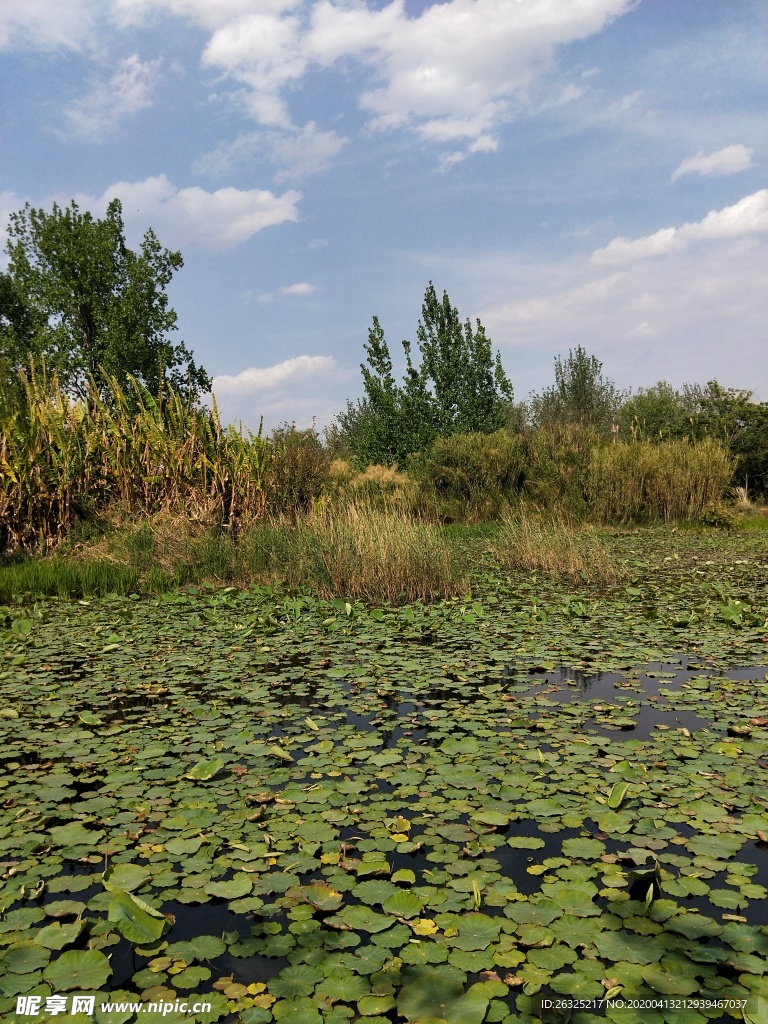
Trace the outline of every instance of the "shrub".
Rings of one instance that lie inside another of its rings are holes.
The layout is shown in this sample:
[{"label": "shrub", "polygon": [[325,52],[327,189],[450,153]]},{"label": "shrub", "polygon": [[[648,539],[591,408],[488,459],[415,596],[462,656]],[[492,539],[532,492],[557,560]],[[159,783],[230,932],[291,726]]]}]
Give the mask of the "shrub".
[{"label": "shrub", "polygon": [[681,440],[653,444],[648,442],[608,445],[594,450],[590,457],[585,485],[588,506],[592,514],[602,522],[659,521],[668,522],[699,519],[707,506],[720,500],[733,472],[733,462],[721,445],[708,438],[696,444]]},{"label": "shrub", "polygon": [[525,464],[525,447],[521,438],[500,430],[491,434],[467,433],[437,438],[427,456],[412,460],[409,466],[421,484],[423,504],[434,509],[440,519],[459,520],[489,518],[495,516],[519,487]]}]

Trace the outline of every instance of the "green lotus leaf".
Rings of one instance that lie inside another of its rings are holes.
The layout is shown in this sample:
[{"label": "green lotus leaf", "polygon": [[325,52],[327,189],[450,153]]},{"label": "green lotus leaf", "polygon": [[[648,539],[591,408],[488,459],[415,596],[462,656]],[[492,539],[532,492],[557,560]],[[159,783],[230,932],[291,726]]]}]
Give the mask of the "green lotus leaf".
[{"label": "green lotus leaf", "polygon": [[49,963],[51,954],[49,948],[32,941],[23,941],[10,946],[2,956],[2,969],[15,974],[30,974],[39,970]]},{"label": "green lotus leaf", "polygon": [[448,963],[466,972],[478,972],[484,970],[492,970],[497,966],[494,960],[493,950],[489,949],[481,951],[463,951],[459,949],[455,949],[448,955]]},{"label": "green lotus leaf", "polygon": [[392,995],[386,994],[372,994],[361,997],[357,1003],[357,1011],[364,1017],[370,1017],[386,1014],[395,1007],[395,999]]},{"label": "green lotus leaf", "polygon": [[582,837],[578,837],[565,840],[562,845],[563,856],[584,859],[598,859],[605,851],[605,844],[599,840]]},{"label": "green lotus leaf", "polygon": [[514,836],[507,839],[507,845],[516,849],[539,849],[545,846],[545,841],[539,837],[525,836]]},{"label": "green lotus leaf", "polygon": [[62,924],[57,921],[35,932],[35,942],[51,950],[58,950],[76,941],[85,926],[83,921],[79,920],[69,924]]},{"label": "green lotus leaf", "polygon": [[339,913],[326,919],[326,925],[337,928],[374,933],[380,932],[390,927],[395,922],[395,918],[390,915],[379,914],[373,911],[369,907],[361,905],[343,907]]},{"label": "green lotus leaf", "polygon": [[383,902],[383,908],[386,913],[393,914],[397,917],[408,919],[415,917],[421,914],[424,908],[423,902],[415,895],[408,891],[398,891]]},{"label": "green lotus leaf", "polygon": [[646,983],[656,992],[666,995],[690,995],[700,990],[700,983],[690,970],[686,971],[683,966],[674,961],[662,968],[648,967],[643,970],[642,975]]},{"label": "green lotus leaf", "polygon": [[44,911],[46,915],[54,918],[72,916],[80,917],[87,909],[86,904],[82,902],[73,900],[58,900],[44,905]]},{"label": "green lotus leaf", "polygon": [[52,827],[49,832],[52,841],[55,845],[64,846],[86,846],[93,847],[102,839],[105,833],[103,831],[89,830],[81,822],[72,822],[66,825]]},{"label": "green lotus leaf", "polygon": [[602,929],[601,920],[595,916],[587,920],[583,917],[567,914],[549,924],[549,931],[559,940],[574,948],[593,942],[595,935]]},{"label": "green lotus leaf", "polygon": [[110,867],[104,875],[103,885],[106,889],[113,892],[118,891],[130,892],[144,885],[151,876],[147,869],[134,863],[120,863]]},{"label": "green lotus leaf", "polygon": [[728,956],[725,963],[741,971],[760,976],[765,975],[766,969],[766,959],[749,953],[735,953]]},{"label": "green lotus leaf", "polygon": [[563,972],[553,977],[549,983],[551,988],[560,995],[570,996],[574,999],[598,999],[603,997],[605,993],[605,988],[599,981],[589,977],[577,970],[573,972]]},{"label": "green lotus leaf", "polygon": [[443,972],[426,971],[422,975],[403,987],[397,997],[397,1010],[399,1015],[406,1018],[410,1024],[425,1024],[429,1021],[443,1020],[451,1024],[481,1024],[485,1016],[489,1001],[488,995],[481,991],[473,991],[465,992],[461,982],[447,978]]},{"label": "green lotus leaf", "polygon": [[190,963],[194,961],[209,961],[223,954],[227,948],[225,942],[219,937],[212,935],[199,935],[190,940],[173,943],[166,948],[166,955],[176,959],[180,959]]},{"label": "green lotus leaf", "polygon": [[515,902],[507,905],[504,910],[504,915],[521,924],[528,923],[546,925],[563,915],[564,911],[552,900],[542,899],[534,902],[528,901]]},{"label": "green lotus leaf", "polygon": [[108,920],[115,924],[123,936],[131,942],[138,943],[152,943],[161,937],[168,923],[165,917],[148,904],[127,892],[113,892],[108,907]]},{"label": "green lotus leaf", "polygon": [[757,926],[750,926],[742,923],[728,922],[720,931],[721,941],[732,948],[741,952],[749,952],[768,956],[768,928]]},{"label": "green lotus leaf", "polygon": [[414,884],[416,880],[415,873],[410,869],[400,869],[392,874],[391,879],[392,883],[401,883]]},{"label": "green lotus leaf", "polygon": [[317,985],[317,994],[337,1001],[350,1002],[355,1002],[370,992],[370,985],[364,978],[351,972],[330,975],[324,979]]},{"label": "green lotus leaf", "polygon": [[551,895],[559,906],[563,913],[580,917],[598,916],[601,912],[599,907],[588,893],[582,890],[573,888],[561,888]]},{"label": "green lotus leaf", "polygon": [[75,989],[100,990],[113,972],[108,958],[98,950],[70,950],[63,953],[43,971],[43,976],[55,991],[69,991]]},{"label": "green lotus leaf", "polygon": [[562,815],[565,806],[559,801],[553,798],[548,797],[529,801],[526,807],[527,812],[533,819],[544,818]]},{"label": "green lotus leaf", "polygon": [[200,966],[193,966],[188,967],[178,974],[171,977],[170,982],[175,988],[183,990],[190,990],[196,987],[203,982],[209,980],[211,976],[211,972],[208,968]]},{"label": "green lotus leaf", "polygon": [[196,854],[205,840],[201,837],[183,838],[173,838],[165,842],[165,850],[174,855]]},{"label": "green lotus leaf", "polygon": [[269,982],[269,988],[271,993],[281,999],[289,999],[299,996],[310,996],[318,982],[323,981],[323,973],[318,969],[305,965],[294,965],[285,968],[274,978]]},{"label": "green lotus leaf", "polygon": [[462,915],[458,921],[458,937],[451,940],[451,944],[462,950],[483,950],[498,939],[500,928],[500,921],[481,913],[472,912]]},{"label": "green lotus leaf", "polygon": [[290,753],[278,744],[270,744],[267,749],[267,752],[272,756],[286,763],[293,763],[294,760]]},{"label": "green lotus leaf", "polygon": [[235,899],[240,898],[250,893],[253,887],[253,882],[248,876],[239,876],[226,881],[216,882],[212,881],[205,884],[205,892],[212,896],[227,899]]},{"label": "green lotus leaf", "polygon": [[399,891],[396,885],[391,881],[387,879],[373,879],[359,883],[354,887],[353,892],[354,896],[362,902],[369,904],[382,904]]},{"label": "green lotus leaf", "polygon": [[449,738],[443,741],[440,748],[444,753],[451,755],[458,754],[476,754],[480,752],[480,748],[476,739],[472,737],[464,737],[460,739]]},{"label": "green lotus leaf", "polygon": [[476,821],[482,824],[490,825],[496,827],[506,827],[509,823],[509,815],[503,812],[490,809],[485,809],[473,814],[471,820]]},{"label": "green lotus leaf", "polygon": [[700,835],[686,841],[688,847],[695,855],[725,860],[735,856],[741,849],[744,844],[744,838],[732,833],[725,834],[721,833],[717,835]]},{"label": "green lotus leaf", "polygon": [[226,762],[223,758],[214,758],[199,761],[182,777],[196,781],[206,781],[211,779],[217,775],[223,769]]},{"label": "green lotus leaf", "polygon": [[600,831],[610,835],[618,834],[622,835],[630,831],[633,825],[633,819],[626,811],[618,811],[610,810],[601,810],[598,817],[598,824]]},{"label": "green lotus leaf", "polygon": [[622,961],[637,964],[649,964],[660,959],[666,949],[657,941],[650,937],[628,933],[622,930],[620,931],[604,931],[595,936],[594,943],[601,957],[617,962]]}]

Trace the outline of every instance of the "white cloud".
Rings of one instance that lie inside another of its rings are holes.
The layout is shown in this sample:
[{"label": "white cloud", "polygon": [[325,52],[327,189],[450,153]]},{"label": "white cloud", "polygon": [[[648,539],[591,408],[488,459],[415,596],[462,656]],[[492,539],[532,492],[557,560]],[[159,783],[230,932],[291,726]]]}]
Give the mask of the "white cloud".
[{"label": "white cloud", "polygon": [[316,286],[306,282],[300,282],[288,286],[282,287],[281,292],[287,295],[305,295],[310,294],[316,290]]},{"label": "white cloud", "polygon": [[71,134],[87,138],[96,138],[114,127],[122,117],[135,113],[151,105],[151,94],[157,78],[159,61],[142,62],[136,53],[120,61],[117,69],[107,81],[97,81],[89,94],[78,100],[64,111]]},{"label": "white cloud", "polygon": [[218,397],[227,397],[271,391],[289,384],[293,386],[299,383],[321,379],[326,379],[336,371],[337,365],[334,357],[301,355],[267,368],[250,367],[234,375],[218,375],[213,378],[213,393]]},{"label": "white cloud", "polygon": [[[768,291],[764,288],[768,257],[768,239],[763,235],[711,230],[716,220],[699,229],[709,244],[672,247],[662,259],[643,259],[612,265],[596,264],[585,251],[561,261],[533,262],[523,253],[494,252],[482,258],[442,261],[444,276],[460,281],[469,307],[478,313],[495,346],[500,347],[506,367],[515,384],[518,398],[551,382],[553,356],[581,344],[604,361],[606,373],[623,386],[649,385],[662,378],[679,385],[689,380],[705,383],[714,377],[727,386],[755,388],[764,400],[768,397],[768,363],[766,339],[768,320]],[[428,262],[432,274],[440,271],[441,261],[430,256]]]},{"label": "white cloud", "polygon": [[[378,9],[359,3],[334,3],[322,0],[300,7],[297,0],[276,0],[224,23],[212,34],[202,58],[207,66],[217,67],[249,88],[249,112],[262,124],[292,127],[283,92],[313,67],[330,68],[338,62],[355,60],[370,70],[373,80],[357,99],[375,129],[411,127],[426,139],[439,142],[468,143],[491,136],[498,125],[521,108],[536,104],[533,98],[536,84],[552,67],[557,46],[597,33],[610,21],[634,7],[637,0],[583,0],[568,4],[542,0],[452,0],[427,6],[417,17],[407,13],[404,0],[396,0]],[[558,87],[555,102],[566,102],[579,93],[574,87]]]},{"label": "white cloud", "polygon": [[613,239],[608,245],[594,252],[591,260],[594,265],[621,265],[651,257],[660,256],[685,249],[693,242],[731,238],[768,232],[768,189],[764,189],[745,197],[735,204],[718,211],[711,211],[702,221],[683,224],[680,228],[670,227],[661,229],[654,234],[633,240],[621,237]]},{"label": "white cloud", "polygon": [[0,48],[16,46],[45,49],[67,48],[78,49],[92,34],[98,9],[88,0],[6,0],[0,6]]},{"label": "white cloud", "polygon": [[702,152],[697,153],[694,157],[685,158],[671,175],[672,182],[686,174],[697,173],[703,176],[724,176],[736,173],[749,168],[753,166],[753,150],[741,144],[734,144],[707,155]]},{"label": "white cloud", "polygon": [[200,158],[194,168],[200,173],[218,176],[230,173],[233,169],[252,163],[266,152],[271,160],[279,168],[274,178],[278,183],[292,181],[325,171],[331,166],[333,159],[349,141],[334,131],[325,131],[318,128],[315,122],[310,121],[301,128],[290,128],[280,131],[262,131],[241,133],[234,141],[221,146]]},{"label": "white cloud", "polygon": [[332,391],[333,385],[354,375],[353,371],[340,370],[334,357],[301,355],[266,368],[250,367],[237,374],[214,376],[212,389],[223,422],[244,423],[253,430],[257,429],[262,416],[267,430],[283,422],[294,422],[301,428],[315,425],[320,427],[330,422],[338,410],[338,401],[332,397],[318,397]]},{"label": "white cloud", "polygon": [[213,250],[222,250],[236,246],[267,227],[298,219],[297,204],[301,198],[301,193],[289,190],[282,195],[259,189],[241,190],[229,187],[210,193],[197,186],[177,189],[164,174],[138,182],[119,182],[109,186],[99,198],[83,195],[75,197],[82,207],[101,211],[112,197],[121,198],[126,227],[141,233],[149,224],[165,245],[180,246],[191,243]]},{"label": "white cloud", "polygon": [[[425,4],[416,16],[406,9],[405,0],[392,0],[380,8],[361,0],[140,0],[25,0],[14,5],[24,12],[3,15],[0,40],[24,34],[39,45],[77,45],[91,31],[96,19],[110,18],[119,27],[133,27],[162,13],[190,20],[208,32],[201,63],[245,87],[232,94],[260,125],[286,131],[286,140],[271,142],[288,176],[308,172],[314,163],[325,167],[344,143],[334,132],[321,132],[311,124],[297,130],[289,113],[288,94],[310,72],[354,63],[368,75],[363,86],[350,76],[346,80],[373,129],[409,128],[428,141],[465,148],[465,152],[491,151],[499,125],[524,110],[538,110],[570,101],[581,93],[578,87],[549,79],[559,47],[600,32],[608,23],[635,7],[639,0],[450,0]],[[98,96],[92,101],[96,113],[107,109]]]}]

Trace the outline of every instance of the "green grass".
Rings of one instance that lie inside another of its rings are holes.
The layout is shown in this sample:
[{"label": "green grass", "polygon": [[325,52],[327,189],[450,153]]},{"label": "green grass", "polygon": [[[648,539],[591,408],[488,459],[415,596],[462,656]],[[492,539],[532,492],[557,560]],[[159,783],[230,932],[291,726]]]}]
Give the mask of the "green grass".
[{"label": "green grass", "polygon": [[139,587],[139,576],[137,570],[130,566],[121,566],[100,560],[87,560],[77,561],[51,557],[39,559],[30,559],[0,566],[0,603],[9,604],[17,596],[28,595],[32,596],[81,598],[111,594],[124,595],[137,592]]}]

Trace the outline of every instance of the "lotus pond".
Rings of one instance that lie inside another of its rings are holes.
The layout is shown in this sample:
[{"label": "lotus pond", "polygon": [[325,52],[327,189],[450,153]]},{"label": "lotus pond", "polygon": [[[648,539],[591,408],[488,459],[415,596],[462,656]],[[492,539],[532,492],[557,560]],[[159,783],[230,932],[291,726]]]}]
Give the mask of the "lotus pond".
[{"label": "lotus pond", "polygon": [[[627,581],[611,593],[579,590],[546,579],[500,576],[478,548],[471,600],[380,609],[265,589],[190,590],[162,597],[25,602],[0,610],[0,752],[5,766],[0,781],[0,1018],[14,1021],[17,996],[88,992],[147,1003],[204,997],[212,1006],[195,1020],[301,1024],[560,1021],[677,1024],[768,1019],[768,544],[764,535],[637,531],[611,537],[612,552],[627,568]],[[99,1023],[189,1019],[180,1014],[98,1010]],[[42,1012],[32,1019],[89,1022],[93,1017]]]}]

